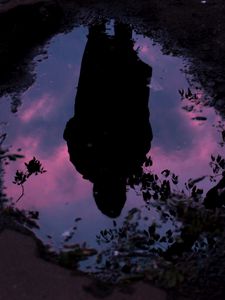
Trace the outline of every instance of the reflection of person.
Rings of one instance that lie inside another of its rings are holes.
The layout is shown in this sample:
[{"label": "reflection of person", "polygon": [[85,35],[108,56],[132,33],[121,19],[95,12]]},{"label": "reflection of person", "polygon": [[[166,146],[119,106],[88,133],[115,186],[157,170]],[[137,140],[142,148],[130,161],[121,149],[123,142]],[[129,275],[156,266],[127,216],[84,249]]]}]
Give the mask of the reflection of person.
[{"label": "reflection of person", "polygon": [[149,90],[148,86],[152,72],[151,67],[140,60],[133,48],[132,31],[130,27],[124,24],[118,23],[114,26],[115,36],[108,36],[105,32],[105,24],[90,26],[87,44],[84,53],[81,68],[75,104],[75,116],[68,122],[64,133],[64,137],[67,143],[71,161],[80,173],[94,184],[93,189],[95,201],[99,209],[108,216],[113,217],[119,216],[126,200],[126,183],[129,178],[137,178],[141,171],[141,167],[149,150],[152,137],[151,127],[149,123],[149,113],[148,106]]}]

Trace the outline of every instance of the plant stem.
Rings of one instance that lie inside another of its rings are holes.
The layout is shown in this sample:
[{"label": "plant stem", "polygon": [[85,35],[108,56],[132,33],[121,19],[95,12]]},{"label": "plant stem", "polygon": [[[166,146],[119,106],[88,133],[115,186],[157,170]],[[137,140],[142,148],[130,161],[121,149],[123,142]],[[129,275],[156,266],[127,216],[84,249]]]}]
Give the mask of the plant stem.
[{"label": "plant stem", "polygon": [[24,188],[23,184],[21,184],[22,192],[20,196],[16,201],[16,203],[18,203],[20,199],[24,196]]}]

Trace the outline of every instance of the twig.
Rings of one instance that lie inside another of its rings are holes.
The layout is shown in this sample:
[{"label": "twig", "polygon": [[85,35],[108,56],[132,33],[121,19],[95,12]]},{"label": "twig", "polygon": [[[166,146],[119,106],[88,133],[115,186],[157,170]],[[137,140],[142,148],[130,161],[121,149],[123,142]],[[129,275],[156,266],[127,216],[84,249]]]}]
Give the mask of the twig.
[{"label": "twig", "polygon": [[2,134],[0,137],[0,145],[2,145],[2,144],[6,138],[6,134]]},{"label": "twig", "polygon": [[21,184],[22,192],[20,196],[16,201],[15,203],[18,203],[20,199],[24,196],[24,188],[23,184]]}]

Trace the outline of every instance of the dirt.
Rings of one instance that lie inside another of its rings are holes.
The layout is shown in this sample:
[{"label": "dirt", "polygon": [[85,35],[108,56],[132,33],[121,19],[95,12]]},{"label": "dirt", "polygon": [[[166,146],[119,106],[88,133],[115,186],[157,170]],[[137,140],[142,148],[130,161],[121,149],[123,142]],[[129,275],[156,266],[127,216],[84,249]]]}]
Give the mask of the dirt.
[{"label": "dirt", "polygon": [[143,282],[115,287],[105,285],[95,281],[89,277],[77,272],[71,272],[56,265],[46,262],[38,257],[38,254],[35,241],[32,235],[26,235],[10,230],[4,230],[0,235],[0,267],[2,271],[0,275],[0,299],[4,300],[8,299],[13,300],[29,300],[52,299],[56,300],[73,299],[77,300],[102,298],[110,300],[116,299],[121,300],[136,300],[140,299],[145,300],[166,300],[166,293]]}]

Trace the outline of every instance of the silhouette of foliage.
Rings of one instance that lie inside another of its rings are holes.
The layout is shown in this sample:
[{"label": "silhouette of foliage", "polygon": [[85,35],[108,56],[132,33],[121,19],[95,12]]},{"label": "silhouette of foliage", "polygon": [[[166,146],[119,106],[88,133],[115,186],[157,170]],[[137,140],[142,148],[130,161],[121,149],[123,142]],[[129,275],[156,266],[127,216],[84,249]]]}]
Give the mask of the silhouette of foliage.
[{"label": "silhouette of foliage", "polygon": [[73,270],[78,267],[79,262],[87,259],[91,256],[97,255],[97,251],[95,249],[87,247],[86,243],[81,244],[64,245],[63,249],[58,252],[53,249],[51,245],[47,244],[42,244],[42,243],[38,246],[40,246],[40,253],[43,258],[48,260],[49,261],[59,264],[64,267]]},{"label": "silhouette of foliage", "polygon": [[[8,148],[4,148],[3,145],[4,142],[7,136],[7,135],[5,132],[4,134],[0,134],[0,159],[1,161],[5,161],[5,164],[8,164],[8,161],[16,161],[16,159],[21,158],[25,157],[24,156],[20,154],[16,153],[10,153]],[[19,152],[22,149],[18,149]]]},{"label": "silhouette of foliage", "polygon": [[10,219],[13,222],[11,223],[15,223],[15,222],[19,224],[27,227],[31,229],[35,228],[39,229],[39,226],[36,221],[39,219],[39,212],[37,211],[27,211],[19,209],[18,209],[12,205],[8,205],[4,207],[1,213],[1,218],[6,217],[9,224]]},{"label": "silhouette of foliage", "polygon": [[24,188],[23,184],[27,181],[30,176],[34,174],[35,175],[42,174],[46,172],[46,171],[42,166],[41,162],[34,157],[32,157],[34,158],[27,163],[25,163],[26,169],[25,171],[21,171],[17,170],[15,175],[13,183],[17,185],[21,186],[22,192],[18,199],[17,198],[16,203],[23,197],[24,193]]},{"label": "silhouette of foliage", "polygon": [[[209,104],[206,96],[202,100],[202,94],[197,91],[191,91],[191,89],[189,87],[186,92],[184,89],[179,89],[178,92],[181,97],[181,100],[183,104],[182,109],[183,109],[187,112],[202,113],[203,109],[203,107],[208,105]],[[198,115],[197,116],[192,118],[192,120],[199,121],[205,121],[208,119],[204,116]]]},{"label": "silhouette of foliage", "polygon": [[[210,201],[214,201],[215,205],[208,208],[206,201],[208,194],[215,190],[219,190],[224,196],[225,186],[224,158],[219,155],[215,157],[212,155],[210,164],[214,175],[204,176],[194,179],[190,178],[185,184],[185,189],[181,190],[178,187],[178,177],[169,170],[162,170],[160,177],[149,170],[140,179],[141,190],[148,208],[158,213],[154,220],[149,219],[142,215],[141,210],[135,208],[129,211],[122,225],[118,227],[115,221],[112,228],[104,229],[96,236],[97,243],[107,246],[97,257],[98,268],[97,276],[104,280],[114,282],[144,277],[164,287],[188,289],[193,284],[193,290],[198,288],[196,282],[200,282],[201,273],[207,274],[209,268],[214,270],[212,276],[219,276],[216,272],[219,268],[220,263],[225,264],[225,260],[217,261],[215,257],[221,257],[218,248],[223,250],[225,243],[224,235],[225,231],[225,203],[218,203],[217,198],[222,194],[214,195]],[[207,178],[217,182],[220,175],[220,181],[207,192],[198,187],[199,183]]]},{"label": "silhouette of foliage", "polygon": [[214,124],[213,127],[215,127],[218,131],[220,135],[221,139],[221,142],[220,140],[219,144],[222,148],[225,144],[225,126],[223,121],[221,120],[220,120],[216,123],[218,124]]},{"label": "silhouette of foliage", "polygon": [[34,157],[32,157],[34,158],[27,163],[25,163],[26,169],[27,167],[27,177],[28,177],[33,174],[38,175],[38,173],[42,174],[46,172],[39,161]]}]

